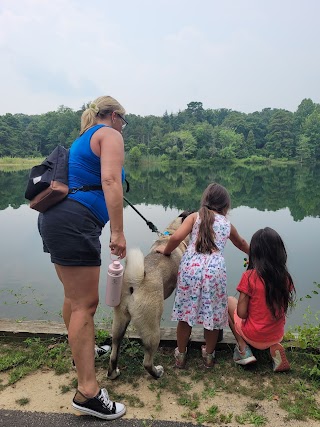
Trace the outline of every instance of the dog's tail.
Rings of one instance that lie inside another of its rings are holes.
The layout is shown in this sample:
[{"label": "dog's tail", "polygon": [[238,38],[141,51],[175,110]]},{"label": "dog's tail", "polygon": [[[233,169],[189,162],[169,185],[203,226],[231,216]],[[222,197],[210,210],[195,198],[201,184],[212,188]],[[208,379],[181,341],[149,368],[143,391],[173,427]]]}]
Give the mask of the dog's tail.
[{"label": "dog's tail", "polygon": [[144,256],[142,252],[139,248],[135,248],[129,250],[126,257],[125,275],[128,279],[132,285],[138,286],[142,281],[144,277]]}]

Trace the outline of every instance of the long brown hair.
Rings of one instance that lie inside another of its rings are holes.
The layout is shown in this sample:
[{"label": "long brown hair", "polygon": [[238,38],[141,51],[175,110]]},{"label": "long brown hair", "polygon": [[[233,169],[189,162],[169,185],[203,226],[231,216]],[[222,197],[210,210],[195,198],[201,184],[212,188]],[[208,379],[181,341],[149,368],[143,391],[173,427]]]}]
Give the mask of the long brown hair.
[{"label": "long brown hair", "polygon": [[287,268],[287,254],[283,240],[275,230],[269,227],[265,227],[264,229],[260,229],[253,235],[250,243],[249,256],[249,261],[248,270],[255,270],[258,275],[263,281],[265,288],[266,303],[272,314],[275,319],[279,319],[288,311],[295,299],[295,290],[292,278]]},{"label": "long brown hair", "polygon": [[218,249],[215,243],[215,234],[213,229],[213,225],[215,218],[214,211],[224,216],[231,207],[231,201],[230,196],[226,188],[219,184],[215,183],[211,183],[204,191],[201,202],[199,212],[200,221],[199,231],[195,246],[196,251],[200,253],[210,253]]}]

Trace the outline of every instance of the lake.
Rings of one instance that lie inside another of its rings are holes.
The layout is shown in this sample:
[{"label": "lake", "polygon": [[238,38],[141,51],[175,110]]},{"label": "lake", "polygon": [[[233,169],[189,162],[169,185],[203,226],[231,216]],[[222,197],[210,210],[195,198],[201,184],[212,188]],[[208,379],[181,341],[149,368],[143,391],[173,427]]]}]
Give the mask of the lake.
[{"label": "lake", "polygon": [[[231,194],[232,204],[229,219],[248,242],[257,229],[269,226],[277,230],[284,240],[288,254],[288,267],[297,289],[297,299],[308,294],[313,297],[299,302],[288,318],[287,327],[303,323],[303,315],[309,306],[314,313],[318,310],[320,296],[312,294],[315,282],[320,283],[320,264],[319,260],[320,246],[320,166],[309,167],[293,166],[247,168],[216,164],[203,166],[188,166],[148,165],[127,167],[127,177],[130,183],[130,191],[125,196],[139,211],[161,231],[184,209],[198,209],[202,192],[208,183],[215,181],[225,186]],[[50,320],[61,321],[60,313],[63,297],[63,290],[56,276],[54,268],[49,259],[49,255],[42,252],[42,245],[37,229],[37,213],[29,208],[23,196],[28,175],[28,171],[0,172],[0,317],[29,320]],[[145,255],[157,236],[148,227],[144,221],[130,206],[126,206],[124,212],[125,233],[128,247],[140,247]],[[243,263],[244,254],[235,248],[229,240],[225,252],[228,276],[228,294],[236,295],[236,287],[244,270]],[[100,285],[100,302],[97,319],[110,318],[113,310],[104,305],[106,272],[110,259],[108,249],[109,229],[106,225],[102,235],[102,265]],[[161,326],[176,326],[170,319],[173,296],[166,302]]]}]

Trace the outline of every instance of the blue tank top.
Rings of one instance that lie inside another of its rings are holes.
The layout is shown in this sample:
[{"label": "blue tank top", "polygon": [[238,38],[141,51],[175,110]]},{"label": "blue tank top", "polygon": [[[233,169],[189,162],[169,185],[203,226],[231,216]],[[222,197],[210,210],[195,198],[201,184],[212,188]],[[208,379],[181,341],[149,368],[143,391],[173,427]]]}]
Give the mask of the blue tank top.
[{"label": "blue tank top", "polygon": [[[90,145],[90,141],[93,134],[102,127],[107,126],[102,124],[93,126],[89,129],[72,143],[69,153],[69,188],[76,188],[85,185],[101,185],[101,171],[100,158],[92,152]],[[78,191],[73,194],[69,194],[68,198],[75,200],[87,207],[104,225],[109,221],[109,217],[103,191],[101,190],[86,191],[88,192]],[[122,183],[125,179],[125,172],[122,168]]]}]

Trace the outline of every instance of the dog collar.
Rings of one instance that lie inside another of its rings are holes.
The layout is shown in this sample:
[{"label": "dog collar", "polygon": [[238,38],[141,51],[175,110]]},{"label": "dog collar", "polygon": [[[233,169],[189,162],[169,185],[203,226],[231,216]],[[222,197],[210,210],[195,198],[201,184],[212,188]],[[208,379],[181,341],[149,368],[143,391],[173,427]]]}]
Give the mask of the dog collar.
[{"label": "dog collar", "polygon": [[[170,235],[170,232],[169,231],[165,231],[161,234],[166,236]],[[186,244],[184,240],[183,239],[181,243],[185,246],[186,250],[187,249],[188,245]]]}]

